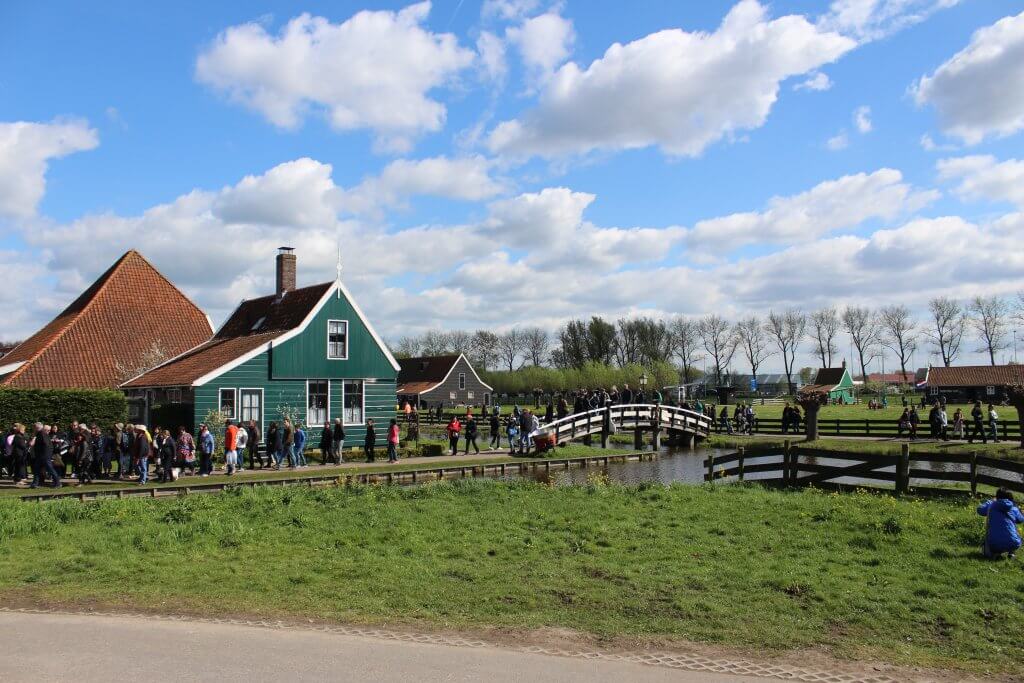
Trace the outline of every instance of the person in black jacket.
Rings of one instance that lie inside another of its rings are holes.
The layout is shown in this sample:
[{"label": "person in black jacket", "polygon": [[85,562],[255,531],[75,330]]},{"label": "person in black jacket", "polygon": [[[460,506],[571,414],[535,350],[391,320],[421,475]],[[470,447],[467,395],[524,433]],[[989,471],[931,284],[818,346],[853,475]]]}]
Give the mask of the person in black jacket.
[{"label": "person in black jacket", "polygon": [[48,431],[41,423],[35,423],[35,438],[32,445],[33,467],[33,480],[30,488],[36,488],[45,481],[46,477],[50,477],[53,481],[52,488],[59,488],[62,484],[53,464],[53,450]]},{"label": "person in black jacket", "polygon": [[489,445],[489,449],[496,449],[500,448],[501,440],[501,427],[499,418],[496,413],[492,412],[489,419],[489,426],[491,434]]},{"label": "person in black jacket", "polygon": [[321,432],[319,446],[321,453],[321,459],[323,464],[336,462],[333,452],[333,431],[329,421],[324,424]]},{"label": "person in black jacket", "polygon": [[478,433],[478,426],[475,417],[470,415],[467,420],[465,427],[465,438],[466,442],[465,449],[465,454],[468,455],[470,446],[471,444],[478,455],[480,451],[477,443]]},{"label": "person in black jacket", "polygon": [[14,432],[11,445],[11,458],[10,463],[12,480],[15,484],[19,484],[27,479],[28,442],[25,436],[25,426],[19,423],[14,425]]},{"label": "person in black jacket", "polygon": [[268,452],[272,455],[274,463],[274,468],[279,470],[282,458],[283,444],[283,434],[278,427],[276,422],[271,422],[267,434],[267,444]]},{"label": "person in black jacket", "polygon": [[80,485],[91,483],[93,479],[93,472],[92,465],[95,457],[90,435],[84,426],[74,435],[73,448],[74,457],[76,465],[77,477]]},{"label": "person in black jacket", "polygon": [[366,430],[364,442],[364,451],[367,463],[374,462],[375,458],[375,444],[376,438],[375,434],[374,423],[372,419],[367,419]]},{"label": "person in black jacket", "polygon": [[169,430],[162,431],[162,439],[159,449],[159,456],[162,468],[161,467],[159,482],[164,483],[174,481],[173,470],[176,464],[177,450],[177,446],[175,441],[172,437]]},{"label": "person in black jacket", "polygon": [[[246,427],[250,469],[255,469],[255,465],[258,461],[261,469],[264,467],[263,459],[259,451],[261,440],[261,434],[259,424],[254,420],[250,420]],[[269,465],[270,458],[268,453],[267,465]]]}]

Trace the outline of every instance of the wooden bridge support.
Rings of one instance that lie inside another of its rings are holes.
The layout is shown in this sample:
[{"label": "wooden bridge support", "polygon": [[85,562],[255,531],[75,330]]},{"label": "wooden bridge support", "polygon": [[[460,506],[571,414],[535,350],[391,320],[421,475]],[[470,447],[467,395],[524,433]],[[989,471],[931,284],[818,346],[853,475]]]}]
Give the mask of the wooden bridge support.
[{"label": "wooden bridge support", "polygon": [[639,428],[634,429],[634,448],[637,450],[641,450],[643,447],[643,431]]}]

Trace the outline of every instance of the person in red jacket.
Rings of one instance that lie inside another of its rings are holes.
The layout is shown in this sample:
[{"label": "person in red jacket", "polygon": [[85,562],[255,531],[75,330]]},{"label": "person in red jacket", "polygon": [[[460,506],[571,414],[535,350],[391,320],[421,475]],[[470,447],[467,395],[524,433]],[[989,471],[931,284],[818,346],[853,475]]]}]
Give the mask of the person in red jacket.
[{"label": "person in red jacket", "polygon": [[461,425],[458,418],[453,415],[446,428],[447,435],[450,443],[451,453],[453,456],[458,454],[458,447],[461,431]]},{"label": "person in red jacket", "polygon": [[387,437],[387,450],[388,460],[390,463],[394,463],[398,462],[399,428],[396,419],[391,419]]},{"label": "person in red jacket", "polygon": [[238,427],[228,420],[226,424],[224,446],[227,475],[233,475],[237,463],[237,439]]}]

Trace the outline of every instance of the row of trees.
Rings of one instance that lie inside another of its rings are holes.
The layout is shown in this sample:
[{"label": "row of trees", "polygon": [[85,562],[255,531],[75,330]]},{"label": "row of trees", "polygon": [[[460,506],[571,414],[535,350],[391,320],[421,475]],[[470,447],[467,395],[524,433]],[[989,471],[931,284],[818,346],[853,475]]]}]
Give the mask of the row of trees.
[{"label": "row of trees", "polygon": [[839,352],[838,339],[845,334],[853,347],[861,375],[866,378],[868,366],[888,351],[896,356],[905,381],[912,379],[911,356],[927,343],[949,367],[962,353],[965,340],[975,338],[978,352],[986,353],[994,366],[998,353],[1008,348],[1012,324],[1024,317],[1024,295],[1015,302],[996,296],[979,296],[964,302],[942,296],[929,300],[926,319],[918,319],[906,305],[893,305],[875,309],[866,306],[828,307],[809,312],[794,308],[778,311],[771,310],[764,316],[750,315],[733,322],[715,313],[697,318],[678,316],[666,320],[642,317],[610,321],[598,316],[571,320],[553,335],[541,327],[512,328],[506,332],[430,331],[419,337],[404,337],[394,344],[396,355],[403,357],[464,352],[479,369],[515,372],[527,367],[580,370],[589,366],[654,368],[674,364],[682,381],[689,382],[702,375],[697,364],[705,360],[719,385],[723,384],[735,362],[755,376],[771,357],[780,359],[792,393],[797,355],[806,349],[818,356],[822,367],[833,367]]}]

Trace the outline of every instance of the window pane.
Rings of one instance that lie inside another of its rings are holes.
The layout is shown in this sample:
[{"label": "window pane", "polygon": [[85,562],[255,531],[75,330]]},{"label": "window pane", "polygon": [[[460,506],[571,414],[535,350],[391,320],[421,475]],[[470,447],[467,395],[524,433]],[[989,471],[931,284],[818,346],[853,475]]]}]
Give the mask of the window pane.
[{"label": "window pane", "polygon": [[343,359],[347,357],[347,323],[344,321],[328,321],[328,357]]},{"label": "window pane", "polygon": [[360,425],[364,423],[363,406],[363,382],[358,380],[350,380],[344,382],[344,415],[343,417],[345,424]]},{"label": "window pane", "polygon": [[309,381],[308,386],[307,425],[321,425],[328,420],[328,381]]},{"label": "window pane", "polygon": [[219,397],[220,410],[226,419],[235,419],[236,415],[235,408],[235,389],[221,389],[219,393],[220,399]]},{"label": "window pane", "polygon": [[459,373],[459,390],[465,390],[466,386],[466,373]]}]

